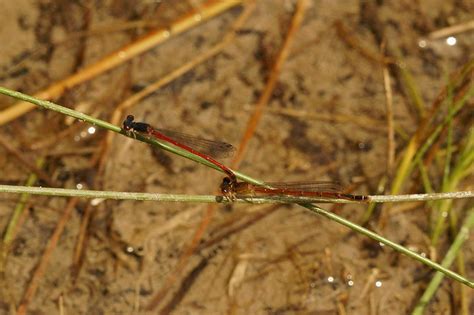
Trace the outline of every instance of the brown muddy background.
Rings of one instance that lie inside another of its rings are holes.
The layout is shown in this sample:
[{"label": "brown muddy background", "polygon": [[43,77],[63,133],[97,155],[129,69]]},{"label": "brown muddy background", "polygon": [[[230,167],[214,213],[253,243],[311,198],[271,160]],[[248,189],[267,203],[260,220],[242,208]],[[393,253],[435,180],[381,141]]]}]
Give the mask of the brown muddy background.
[{"label": "brown muddy background", "polygon": [[[180,274],[175,268],[210,206],[201,204],[122,201],[105,201],[88,208],[89,200],[77,202],[27,309],[33,314],[140,314],[161,289],[166,293],[154,312],[187,314],[405,314],[413,308],[433,274],[429,268],[344,227],[297,206],[217,205],[209,226]],[[447,45],[444,37],[420,47],[420,38],[439,28],[472,20],[474,5],[471,1],[430,1],[309,1],[301,27],[295,34],[288,58],[239,170],[253,177],[269,181],[320,180],[338,181],[356,193],[376,193],[377,183],[387,172],[386,102],[379,54],[383,38],[389,55],[399,57],[411,73],[425,103],[430,106],[453,72],[469,60],[474,42],[473,32],[460,33],[454,46]],[[201,1],[3,1],[0,25],[0,85],[32,94],[92,63],[136,39],[155,27],[165,27],[199,5]],[[156,126],[226,141],[238,147],[255,103],[265,86],[273,64],[285,38],[294,12],[294,1],[257,1],[256,8],[224,51],[149,96],[127,111]],[[80,183],[84,188],[121,191],[202,194],[214,194],[222,177],[217,171],[118,135],[109,148],[103,173],[98,173],[97,162],[106,130],[87,133],[88,126],[54,112],[35,110],[0,127],[0,135],[25,158],[33,162],[40,157],[46,157],[45,171],[57,187],[74,188]],[[242,10],[235,8],[175,37],[127,63],[69,90],[54,102],[108,121],[118,103],[220,42]],[[0,314],[9,313],[23,301],[27,287],[69,199],[32,196],[28,201],[9,255],[2,283]],[[393,205],[385,226],[378,225],[378,210],[367,227],[393,241],[430,256],[428,205],[420,204],[409,206]],[[416,131],[419,120],[400,71],[391,66],[397,157],[402,151],[408,138]],[[428,308],[431,314],[459,314],[459,284],[445,279]],[[0,148],[1,184],[23,185],[31,171],[4,149]],[[73,264],[74,250],[85,213],[92,213],[80,269]],[[323,205],[338,214],[359,224],[366,205]],[[0,227],[5,230],[19,196],[1,194]],[[472,103],[455,120],[455,139],[462,139],[472,121]],[[472,239],[463,246],[468,279],[474,277]],[[415,173],[405,192],[424,192]],[[437,249],[442,258],[451,241],[446,235]],[[2,110],[15,100],[1,96]],[[132,21],[141,21],[140,27],[120,28]],[[439,190],[439,173],[433,173],[435,190]],[[456,201],[454,209],[467,209],[466,203]],[[346,30],[346,36],[337,33],[336,22]],[[173,274],[176,279],[168,289],[165,285]],[[49,186],[43,180],[35,184]]]}]

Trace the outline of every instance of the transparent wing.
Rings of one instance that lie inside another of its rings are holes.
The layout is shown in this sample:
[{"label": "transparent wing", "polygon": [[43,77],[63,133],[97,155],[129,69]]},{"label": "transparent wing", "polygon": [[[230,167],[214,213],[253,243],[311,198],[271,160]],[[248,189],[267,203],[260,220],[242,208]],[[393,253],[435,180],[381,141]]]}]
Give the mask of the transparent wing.
[{"label": "transparent wing", "polygon": [[199,152],[210,156],[214,158],[226,158],[232,156],[235,152],[235,148],[230,144],[224,142],[212,140],[204,139],[190,135],[175,131],[160,129],[155,129],[160,133],[178,142],[186,145]]},{"label": "transparent wing", "polygon": [[325,181],[296,181],[294,182],[266,182],[265,184],[269,187],[281,190],[301,191],[312,192],[341,192],[345,189],[337,182]]}]

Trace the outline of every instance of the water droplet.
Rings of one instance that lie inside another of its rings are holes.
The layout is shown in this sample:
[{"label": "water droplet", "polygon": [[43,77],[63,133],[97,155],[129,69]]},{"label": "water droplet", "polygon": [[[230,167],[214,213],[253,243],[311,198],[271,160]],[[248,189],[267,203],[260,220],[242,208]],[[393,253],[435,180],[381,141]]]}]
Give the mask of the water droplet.
[{"label": "water droplet", "polygon": [[97,206],[105,200],[106,199],[100,198],[95,198],[91,200],[90,204],[93,206]]},{"label": "water droplet", "polygon": [[379,280],[375,282],[375,286],[378,288],[382,287],[382,281],[379,281]]},{"label": "water droplet", "polygon": [[456,45],[457,41],[457,39],[453,36],[451,36],[447,38],[446,41],[447,45],[452,46]]},{"label": "water droplet", "polygon": [[329,283],[333,283],[334,281],[334,277],[330,276],[327,278],[327,280]]},{"label": "water droplet", "polygon": [[423,39],[421,39],[420,41],[419,39],[418,46],[421,48],[426,48],[427,46],[427,41]]},{"label": "water droplet", "polygon": [[96,132],[96,128],[91,126],[91,128],[90,126],[87,130],[88,133],[92,135],[93,134]]},{"label": "water droplet", "polygon": [[79,190],[83,189],[83,185],[81,183],[77,183],[79,184],[76,184],[76,189],[80,189]]}]

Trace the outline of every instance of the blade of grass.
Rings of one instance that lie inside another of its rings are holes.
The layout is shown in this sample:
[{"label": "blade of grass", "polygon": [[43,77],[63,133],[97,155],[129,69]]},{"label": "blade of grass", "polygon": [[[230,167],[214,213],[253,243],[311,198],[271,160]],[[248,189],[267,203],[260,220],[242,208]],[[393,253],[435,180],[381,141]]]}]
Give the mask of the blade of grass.
[{"label": "blade of grass", "polygon": [[[427,128],[435,115],[440,109],[446,97],[447,91],[447,87],[442,91],[441,91],[434,104],[430,114],[422,121],[417,131],[411,138],[406,148],[402,159],[399,165],[394,179],[392,185],[391,194],[397,194],[401,189],[406,179],[411,172],[413,166],[417,164],[416,157],[417,152],[420,153],[419,149],[423,142],[423,139],[426,139],[425,133],[427,132]],[[451,79],[451,86],[456,87],[462,87],[458,94],[458,98],[462,99],[467,95],[472,94],[472,85],[469,80],[474,69],[474,59],[468,62],[458,73],[452,75],[453,79]],[[461,106],[457,109],[455,109],[455,114],[463,107]],[[431,141],[435,141],[434,137]],[[428,141],[428,140],[425,141],[425,145]],[[421,157],[422,155],[426,152],[422,152]],[[465,103],[459,102],[463,105]],[[426,151],[429,146],[424,150]]]},{"label": "blade of grass", "polygon": [[[365,226],[369,221],[373,214],[376,209],[377,205],[374,203],[370,203],[364,213],[360,219],[361,225]],[[381,194],[385,191],[388,184],[388,176],[384,175],[380,180],[377,186],[377,191],[374,193]]]},{"label": "blade of grass", "polygon": [[[5,267],[8,254],[12,242],[14,237],[14,234],[17,229],[18,223],[21,216],[24,210],[25,205],[29,198],[30,198],[30,194],[25,191],[21,193],[19,201],[14,210],[11,218],[6,228],[2,241],[0,251],[0,276],[5,272]],[[32,173],[28,178],[26,182],[26,187],[31,187],[36,182],[38,178],[36,173]],[[39,169],[43,166],[44,162],[44,158],[39,158],[35,166]]]},{"label": "blade of grass", "polygon": [[[461,314],[465,315],[469,314],[468,308],[469,302],[469,297],[467,293],[466,287],[460,284],[459,285],[459,291],[456,291],[453,287],[453,292],[452,292],[455,305],[460,305]],[[463,252],[459,251],[456,257],[457,272],[463,276],[466,276],[466,269],[464,257]],[[451,235],[456,235],[459,230],[458,221],[458,217],[456,211],[450,211],[450,229]]]},{"label": "blade of grass", "polygon": [[[469,230],[474,226],[474,210],[472,207],[469,211],[469,214],[454,241],[443,260],[441,264],[442,268],[448,268],[450,267],[464,242],[468,239],[469,234]],[[429,302],[435,293],[439,286],[445,275],[445,274],[441,272],[437,272],[429,284],[422,296],[413,310],[412,314],[416,315],[420,314],[424,314],[425,307]]]},{"label": "blade of grass", "polygon": [[[425,166],[422,162],[418,162],[418,170],[419,170],[423,186],[425,192],[429,193],[433,193],[434,191],[431,181],[429,177],[428,172]],[[428,215],[428,222],[430,229],[434,224],[435,219],[435,215],[433,211],[430,211]],[[427,206],[431,209],[433,209],[433,202],[427,202]]]},{"label": "blade of grass", "polygon": [[[448,114],[445,118],[442,123],[438,124],[420,147],[410,146],[410,150],[415,150],[413,159],[409,160],[405,159],[399,169],[401,172],[398,174],[403,174],[404,179],[413,170],[414,166],[420,162],[424,155],[435,141],[449,122],[451,120],[456,116],[467,103],[467,102],[474,94],[474,86],[471,86],[469,90],[453,105],[453,111]],[[392,192],[393,194],[398,192],[401,186],[398,180],[392,187]]]},{"label": "blade of grass", "polygon": [[400,63],[398,68],[400,71],[403,82],[408,91],[408,94],[412,102],[416,109],[418,115],[422,120],[426,114],[425,110],[426,106],[422,98],[421,94],[413,76],[408,68],[404,62]]},{"label": "blade of grass", "polygon": [[[452,207],[443,202],[434,204],[437,206],[432,207],[431,213],[431,217],[437,222],[434,227],[432,231],[432,246],[435,247],[439,237],[441,233],[442,226],[444,221],[443,216],[448,214],[448,212]],[[448,130],[446,148],[446,154],[444,164],[443,176],[442,185],[442,191],[448,191],[448,183],[450,175],[452,151],[452,132],[453,127],[452,118],[448,122]],[[450,89],[447,96],[450,100],[448,109],[451,114],[453,109],[452,104],[452,92]],[[446,210],[441,210],[443,208]]]},{"label": "blade of grass", "polygon": [[[454,167],[452,172],[443,185],[443,191],[446,192],[455,190],[459,183],[463,178],[472,174],[472,170],[474,167],[474,129],[471,129],[465,146],[461,153],[455,166]],[[443,230],[444,223],[448,215],[453,201],[447,200],[442,202],[437,209],[438,214],[437,219],[431,240],[434,247],[437,244]]]}]

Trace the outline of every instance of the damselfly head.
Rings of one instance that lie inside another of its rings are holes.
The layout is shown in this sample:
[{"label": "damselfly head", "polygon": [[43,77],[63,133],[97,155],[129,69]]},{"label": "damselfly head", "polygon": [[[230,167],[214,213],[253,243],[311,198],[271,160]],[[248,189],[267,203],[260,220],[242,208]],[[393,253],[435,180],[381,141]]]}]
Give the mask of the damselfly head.
[{"label": "damselfly head", "polygon": [[222,182],[220,188],[221,188],[221,192],[225,195],[232,191],[233,185],[232,186],[232,181],[229,177],[225,177]]},{"label": "damselfly head", "polygon": [[130,131],[132,128],[133,123],[134,119],[134,116],[129,114],[123,122],[123,129],[126,131]]},{"label": "damselfly head", "polygon": [[222,182],[220,186],[221,191],[222,195],[228,199],[230,201],[236,200],[235,199],[235,185],[236,181],[228,177],[225,177]]}]

